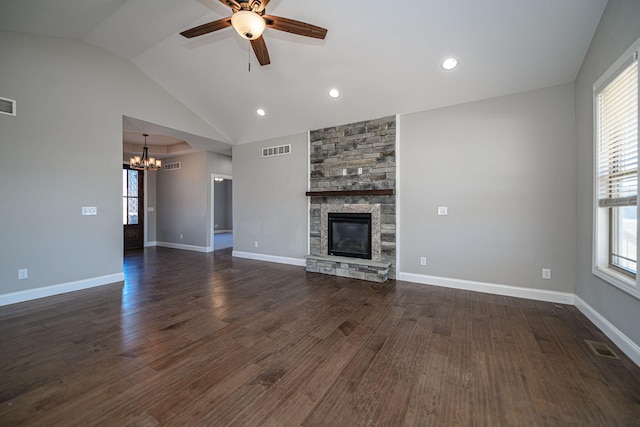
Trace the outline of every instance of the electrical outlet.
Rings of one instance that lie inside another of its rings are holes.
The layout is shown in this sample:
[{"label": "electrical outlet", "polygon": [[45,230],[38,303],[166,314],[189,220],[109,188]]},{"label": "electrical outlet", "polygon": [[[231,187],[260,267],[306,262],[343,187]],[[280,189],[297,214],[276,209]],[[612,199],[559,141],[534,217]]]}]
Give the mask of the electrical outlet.
[{"label": "electrical outlet", "polygon": [[427,264],[427,262],[426,257],[420,257],[420,265],[422,266],[426,266]]},{"label": "electrical outlet", "polygon": [[214,228],[215,226],[216,230],[219,226],[219,224],[215,224]]},{"label": "electrical outlet", "polygon": [[259,247],[258,243],[256,240],[254,243],[254,247],[257,248]]},{"label": "electrical outlet", "polygon": [[551,269],[545,268],[543,268],[542,271],[542,278],[545,279],[551,279]]},{"label": "electrical outlet", "polygon": [[361,167],[358,168],[358,173],[359,175],[363,173],[363,168]]},{"label": "electrical outlet", "polygon": [[344,168],[342,170],[342,175],[345,176],[347,175],[347,170],[348,169]]},{"label": "electrical outlet", "polygon": [[180,238],[182,241],[183,237],[183,234],[180,234]]},{"label": "electrical outlet", "polygon": [[438,207],[438,211],[437,211],[439,216],[447,216],[448,214],[448,208],[446,207]]},{"label": "electrical outlet", "polygon": [[18,278],[19,280],[23,280],[28,278],[28,269],[26,268],[22,269],[18,269]]}]

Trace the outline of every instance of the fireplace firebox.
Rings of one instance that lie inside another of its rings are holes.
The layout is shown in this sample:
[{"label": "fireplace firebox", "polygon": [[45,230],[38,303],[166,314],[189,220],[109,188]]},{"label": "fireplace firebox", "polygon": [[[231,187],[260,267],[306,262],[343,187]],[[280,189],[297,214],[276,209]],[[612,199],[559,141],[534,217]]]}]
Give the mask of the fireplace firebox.
[{"label": "fireplace firebox", "polygon": [[328,215],[328,255],[341,256],[365,259],[372,259],[371,229],[371,213],[330,213]]}]

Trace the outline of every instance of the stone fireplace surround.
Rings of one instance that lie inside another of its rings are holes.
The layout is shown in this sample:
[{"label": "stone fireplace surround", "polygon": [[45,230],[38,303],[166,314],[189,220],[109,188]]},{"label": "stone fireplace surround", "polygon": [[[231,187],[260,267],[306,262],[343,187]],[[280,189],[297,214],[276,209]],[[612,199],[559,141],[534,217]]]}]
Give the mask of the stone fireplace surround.
[{"label": "stone fireplace surround", "polygon": [[328,213],[371,213],[371,238],[372,260],[380,260],[381,241],[380,240],[380,205],[358,204],[321,204],[321,254],[328,254]]},{"label": "stone fireplace surround", "polygon": [[[307,271],[381,282],[395,277],[396,218],[395,213],[395,151],[396,129],[395,116],[313,131],[310,134],[310,190],[307,194],[310,198],[310,253],[307,257]],[[327,256],[328,237],[327,227],[329,212],[372,213],[372,260]]]}]

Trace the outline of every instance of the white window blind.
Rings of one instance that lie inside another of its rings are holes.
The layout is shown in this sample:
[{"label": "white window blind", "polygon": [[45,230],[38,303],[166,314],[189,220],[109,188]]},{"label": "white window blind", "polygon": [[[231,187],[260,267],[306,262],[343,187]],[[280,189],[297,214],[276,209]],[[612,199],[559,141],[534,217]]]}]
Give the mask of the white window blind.
[{"label": "white window blind", "polygon": [[598,201],[600,207],[617,206],[627,206],[636,205],[638,181],[638,62],[637,54],[631,64],[601,90],[597,95],[598,157],[598,178],[599,182]]}]

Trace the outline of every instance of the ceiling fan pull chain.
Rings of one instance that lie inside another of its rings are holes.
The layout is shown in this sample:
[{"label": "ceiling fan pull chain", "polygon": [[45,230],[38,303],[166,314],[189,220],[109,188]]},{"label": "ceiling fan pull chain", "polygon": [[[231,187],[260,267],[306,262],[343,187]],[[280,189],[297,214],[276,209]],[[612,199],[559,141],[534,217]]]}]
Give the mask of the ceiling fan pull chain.
[{"label": "ceiling fan pull chain", "polygon": [[250,62],[251,56],[251,43],[252,42],[248,41],[248,71],[250,74],[251,70],[251,60]]}]

